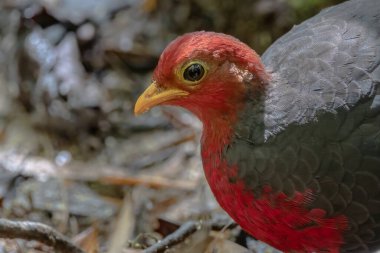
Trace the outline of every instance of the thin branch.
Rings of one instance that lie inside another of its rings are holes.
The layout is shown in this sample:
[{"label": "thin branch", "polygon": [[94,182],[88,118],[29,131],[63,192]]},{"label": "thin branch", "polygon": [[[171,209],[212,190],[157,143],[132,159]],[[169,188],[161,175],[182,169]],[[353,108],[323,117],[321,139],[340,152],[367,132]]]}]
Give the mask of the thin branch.
[{"label": "thin branch", "polygon": [[63,235],[61,233],[50,227],[41,223],[25,221],[12,221],[5,219],[0,219],[0,238],[2,238],[32,240],[38,241],[52,247],[57,252],[68,253],[66,252],[75,253],[86,253],[78,247],[71,243],[70,240]]},{"label": "thin branch", "polygon": [[143,251],[145,253],[161,253],[173,246],[178,244],[183,241],[191,235],[201,228],[201,222],[189,221],[180,226],[177,230],[160,241]]},{"label": "thin branch", "polygon": [[170,234],[160,241],[151,246],[143,251],[143,253],[162,253],[166,250],[182,242],[197,231],[204,227],[208,227],[214,230],[221,230],[228,227],[235,227],[237,224],[230,221],[229,219],[226,223],[226,219],[221,220],[220,219],[214,220],[204,222],[198,221],[189,221],[180,226],[177,230]]}]

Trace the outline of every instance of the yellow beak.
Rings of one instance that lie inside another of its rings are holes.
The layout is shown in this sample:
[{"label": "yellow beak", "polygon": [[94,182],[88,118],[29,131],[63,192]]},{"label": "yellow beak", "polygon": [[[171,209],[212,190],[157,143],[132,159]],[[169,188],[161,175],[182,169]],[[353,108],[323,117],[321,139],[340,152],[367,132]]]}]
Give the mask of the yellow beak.
[{"label": "yellow beak", "polygon": [[153,107],[174,99],[186,96],[190,93],[189,92],[175,88],[171,88],[165,89],[162,88],[157,86],[157,85],[154,81],[140,96],[137,101],[135,105],[134,111],[135,115],[139,115],[147,111]]}]

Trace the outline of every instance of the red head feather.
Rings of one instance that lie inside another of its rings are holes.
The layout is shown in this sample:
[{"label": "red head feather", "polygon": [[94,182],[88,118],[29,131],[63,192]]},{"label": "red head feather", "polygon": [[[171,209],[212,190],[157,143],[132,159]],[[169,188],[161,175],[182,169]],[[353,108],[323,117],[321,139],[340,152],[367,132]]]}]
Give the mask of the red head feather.
[{"label": "red head feather", "polygon": [[[199,32],[189,33],[179,37],[170,44],[162,54],[153,76],[154,81],[160,86],[164,88],[170,88],[174,87],[190,92],[189,96],[184,97],[166,102],[165,104],[176,105],[181,106],[189,110],[199,117],[204,126],[204,137],[210,150],[219,148],[227,143],[233,126],[237,118],[237,113],[244,105],[245,99],[249,93],[259,93],[263,88],[264,84],[268,82],[269,78],[259,57],[251,48],[237,39],[231,36],[219,33],[203,32]],[[209,70],[205,78],[195,87],[186,85],[180,80],[176,74],[176,70],[194,60],[205,62],[208,66]]]},{"label": "red head feather", "polygon": [[220,62],[228,61],[233,62],[243,69],[247,70],[257,75],[260,79],[267,80],[268,78],[260,59],[259,55],[247,45],[235,38],[226,34],[211,32],[200,31],[198,32],[188,33],[172,41],[163,52],[161,56],[158,64],[155,70],[154,77],[158,80],[161,78],[168,78],[176,67],[186,61],[195,58],[208,59]]}]

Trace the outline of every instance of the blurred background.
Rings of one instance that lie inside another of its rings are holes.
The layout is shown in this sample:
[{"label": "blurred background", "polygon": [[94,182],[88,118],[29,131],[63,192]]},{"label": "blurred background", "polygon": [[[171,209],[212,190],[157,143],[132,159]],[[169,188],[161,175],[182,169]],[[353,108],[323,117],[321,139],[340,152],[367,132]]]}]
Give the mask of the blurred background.
[{"label": "blurred background", "polygon": [[[277,38],[297,24],[319,12],[322,8],[342,2],[342,0],[223,0],[191,0],[187,1],[169,0],[0,0],[0,217],[18,220],[39,221],[55,228],[70,238],[87,252],[139,252],[173,231],[184,221],[206,219],[223,214],[210,193],[204,179],[199,155],[199,139],[201,124],[189,114],[174,108],[157,108],[137,118],[133,114],[134,101],[149,83],[152,72],[163,49],[175,37],[188,31],[209,30],[231,34],[250,45],[260,54]],[[0,240],[0,252],[55,252],[41,243],[19,240]],[[208,231],[203,231],[197,238],[187,241],[183,252],[207,252],[215,241]],[[239,228],[225,233],[218,243],[232,242],[234,248]],[[263,251],[263,247],[251,241],[257,252]]]}]

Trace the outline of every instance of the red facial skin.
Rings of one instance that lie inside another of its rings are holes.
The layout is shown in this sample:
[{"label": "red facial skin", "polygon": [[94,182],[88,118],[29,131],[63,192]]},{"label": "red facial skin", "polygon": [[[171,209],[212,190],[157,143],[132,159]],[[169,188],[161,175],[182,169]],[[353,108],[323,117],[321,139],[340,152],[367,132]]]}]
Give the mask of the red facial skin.
[{"label": "red facial skin", "polygon": [[[313,192],[298,192],[290,199],[283,193],[271,193],[270,186],[263,189],[263,194],[257,200],[252,192],[246,190],[242,180],[231,184],[229,179],[233,177],[236,172],[236,168],[228,168],[227,162],[222,159],[222,150],[231,140],[239,111],[243,109],[248,90],[258,93],[263,91],[272,78],[266,71],[258,55],[246,45],[234,38],[226,35],[204,32],[197,32],[182,36],[171,43],[163,53],[154,74],[153,78],[157,85],[163,89],[177,88],[190,92],[188,96],[164,102],[164,104],[180,106],[187,109],[193,113],[203,122],[202,149],[202,157],[205,174],[212,191],[220,204],[241,227],[253,236],[285,252],[320,252],[324,249],[337,253],[343,242],[343,233],[347,227],[347,221],[344,215],[325,219],[325,211],[320,209],[310,209],[305,208]],[[209,69],[206,76],[200,83],[193,86],[183,83],[175,73],[177,69],[194,59],[207,63]],[[231,73],[231,64],[235,64],[240,69],[254,75],[249,84],[242,82],[235,73]],[[306,227],[310,221],[320,226]]]},{"label": "red facial skin", "polygon": [[[173,87],[181,89],[192,93],[188,96],[180,99],[168,101],[164,104],[180,106],[187,109],[196,115],[203,122],[203,143],[207,145],[207,150],[211,153],[221,151],[217,150],[227,144],[234,124],[236,120],[237,112],[244,106],[243,99],[245,95],[246,87],[234,76],[229,71],[229,64],[233,62],[252,73],[255,73],[255,82],[256,90],[262,90],[265,82],[268,82],[269,77],[266,73],[258,55],[243,43],[231,36],[225,35],[221,36],[210,32],[196,32],[182,36],[171,43],[163,53],[155,70],[153,78],[158,84],[164,88],[169,88]],[[195,59],[210,63],[208,72],[206,76],[199,85],[191,86],[182,83],[175,74],[175,70],[192,60]],[[193,50],[196,46],[197,50]]]}]

